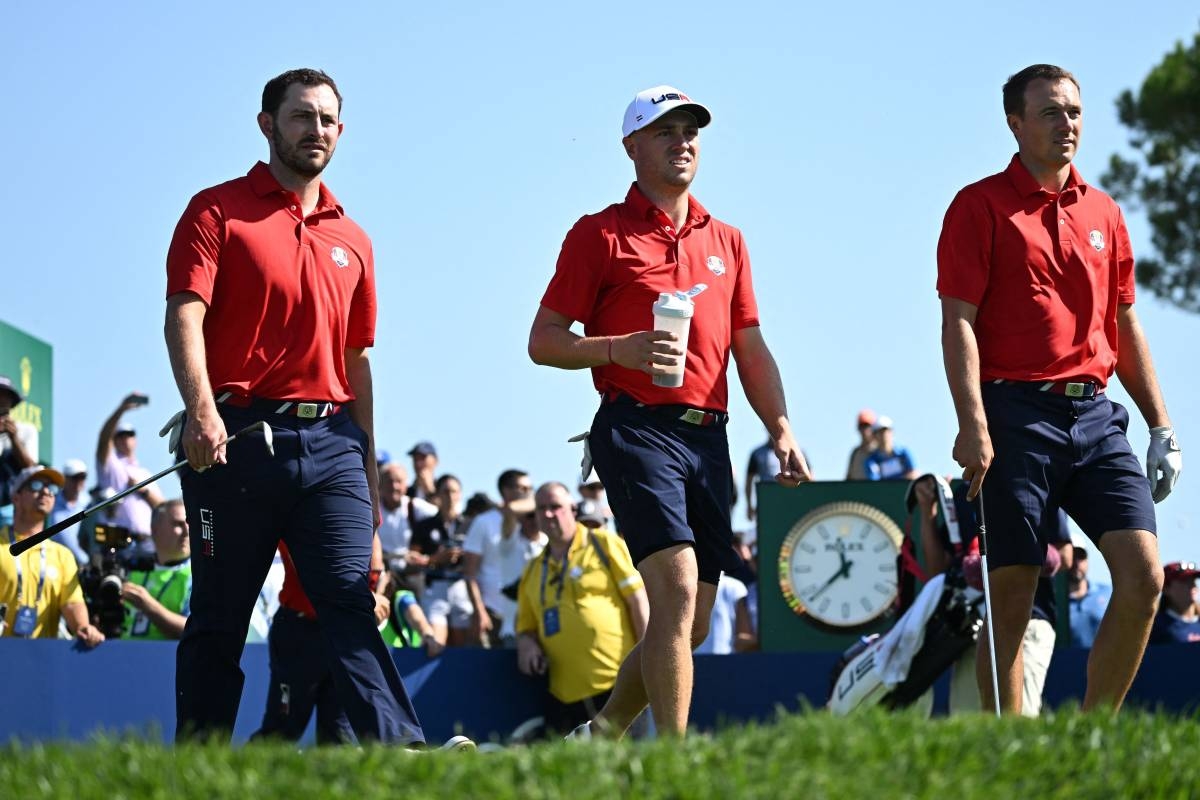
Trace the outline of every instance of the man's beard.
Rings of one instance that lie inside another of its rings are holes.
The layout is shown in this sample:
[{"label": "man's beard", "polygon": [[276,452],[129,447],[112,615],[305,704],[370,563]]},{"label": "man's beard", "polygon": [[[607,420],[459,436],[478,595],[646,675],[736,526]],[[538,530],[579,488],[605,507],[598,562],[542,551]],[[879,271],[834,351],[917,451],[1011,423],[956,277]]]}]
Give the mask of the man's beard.
[{"label": "man's beard", "polygon": [[316,164],[301,155],[300,151],[308,145],[316,142],[310,139],[294,146],[289,144],[282,139],[276,126],[272,132],[272,140],[276,154],[282,163],[295,173],[309,179],[318,177],[328,163],[332,155],[332,151],[326,151],[326,156],[323,162]]}]

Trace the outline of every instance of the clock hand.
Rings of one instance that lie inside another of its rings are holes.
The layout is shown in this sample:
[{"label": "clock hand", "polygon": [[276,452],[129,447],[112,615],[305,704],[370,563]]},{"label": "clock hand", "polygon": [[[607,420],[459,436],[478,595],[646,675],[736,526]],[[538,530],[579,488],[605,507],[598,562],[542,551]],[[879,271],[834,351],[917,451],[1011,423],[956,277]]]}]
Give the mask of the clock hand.
[{"label": "clock hand", "polygon": [[845,568],[844,564],[809,598],[809,602],[811,602],[821,595],[828,587],[840,578],[844,577],[843,573]]}]

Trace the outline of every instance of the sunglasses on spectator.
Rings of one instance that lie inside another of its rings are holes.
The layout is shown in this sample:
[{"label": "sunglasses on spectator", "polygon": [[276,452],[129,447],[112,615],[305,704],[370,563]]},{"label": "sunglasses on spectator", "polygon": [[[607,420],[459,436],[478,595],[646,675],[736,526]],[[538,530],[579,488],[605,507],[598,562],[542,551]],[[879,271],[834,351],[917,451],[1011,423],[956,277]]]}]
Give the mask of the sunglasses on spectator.
[{"label": "sunglasses on spectator", "polygon": [[56,496],[59,492],[59,488],[56,484],[37,479],[28,482],[24,487],[33,493],[39,492],[43,490],[47,491],[52,496]]}]

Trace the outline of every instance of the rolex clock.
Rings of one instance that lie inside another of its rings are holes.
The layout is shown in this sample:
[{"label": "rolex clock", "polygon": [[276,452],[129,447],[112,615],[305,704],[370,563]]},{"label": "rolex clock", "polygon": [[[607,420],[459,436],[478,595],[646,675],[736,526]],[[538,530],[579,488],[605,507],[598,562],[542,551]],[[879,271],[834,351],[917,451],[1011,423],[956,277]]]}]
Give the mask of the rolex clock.
[{"label": "rolex clock", "polygon": [[791,527],[782,544],[778,561],[780,586],[785,600],[793,612],[820,627],[847,632],[871,625],[893,609],[897,594],[897,558],[903,538],[901,530],[887,514],[867,503],[842,501],[824,504],[812,510]]}]

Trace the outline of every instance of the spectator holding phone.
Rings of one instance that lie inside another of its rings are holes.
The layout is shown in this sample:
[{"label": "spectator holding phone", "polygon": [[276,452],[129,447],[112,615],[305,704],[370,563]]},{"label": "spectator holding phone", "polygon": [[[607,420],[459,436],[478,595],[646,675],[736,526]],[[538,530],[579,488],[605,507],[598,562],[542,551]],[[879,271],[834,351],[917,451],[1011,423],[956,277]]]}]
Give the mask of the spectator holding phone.
[{"label": "spectator holding phone", "polygon": [[417,522],[413,528],[407,561],[410,566],[424,568],[425,587],[421,597],[422,608],[433,629],[435,638],[445,646],[464,646],[467,642],[474,607],[461,569],[462,547],[470,521],[462,514],[462,489],[458,477],[445,473],[436,480],[433,501],[439,512],[434,516]]},{"label": "spectator holding phone", "polygon": [[[148,477],[150,473],[138,463],[136,456],[137,440],[135,429],[121,423],[125,412],[147,405],[150,399],[143,394],[131,393],[125,397],[103,425],[99,434],[96,453],[98,484],[101,490],[123,491]],[[151,530],[152,512],[164,499],[158,489],[152,484],[124,498],[115,508],[112,524],[129,529],[137,544],[136,556],[154,556],[154,550]]]},{"label": "spectator holding phone", "polygon": [[38,457],[38,431],[31,423],[17,421],[11,414],[12,409],[23,402],[23,397],[8,377],[0,375],[0,507],[12,503],[8,486],[9,481],[24,469],[37,463]]}]

